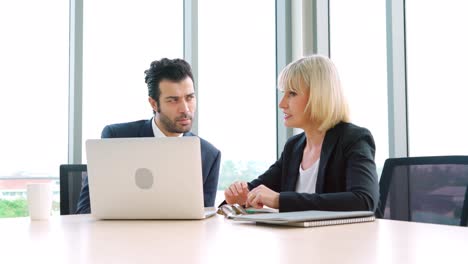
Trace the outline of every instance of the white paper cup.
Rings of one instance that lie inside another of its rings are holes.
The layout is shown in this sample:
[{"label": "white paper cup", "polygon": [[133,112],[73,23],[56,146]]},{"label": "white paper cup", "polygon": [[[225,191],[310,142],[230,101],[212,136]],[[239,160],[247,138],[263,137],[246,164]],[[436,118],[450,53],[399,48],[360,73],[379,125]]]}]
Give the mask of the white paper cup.
[{"label": "white paper cup", "polygon": [[27,185],[27,196],[29,213],[31,220],[46,220],[50,218],[52,207],[52,185],[49,183],[32,183]]}]

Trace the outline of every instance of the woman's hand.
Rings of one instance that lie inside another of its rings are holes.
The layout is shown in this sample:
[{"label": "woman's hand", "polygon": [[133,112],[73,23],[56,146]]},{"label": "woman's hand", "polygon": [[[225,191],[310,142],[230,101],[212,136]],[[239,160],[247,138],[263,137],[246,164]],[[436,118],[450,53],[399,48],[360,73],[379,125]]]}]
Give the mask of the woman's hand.
[{"label": "woman's hand", "polygon": [[246,207],[247,206],[251,206],[258,209],[258,208],[262,208],[263,206],[267,206],[271,208],[278,209],[279,207],[279,193],[275,192],[267,187],[263,185],[260,185],[250,191],[247,197]]},{"label": "woman's hand", "polygon": [[247,183],[245,182],[237,181],[232,184],[224,191],[225,197],[226,202],[229,204],[234,204],[245,205],[245,204],[247,200],[247,196],[249,192]]}]

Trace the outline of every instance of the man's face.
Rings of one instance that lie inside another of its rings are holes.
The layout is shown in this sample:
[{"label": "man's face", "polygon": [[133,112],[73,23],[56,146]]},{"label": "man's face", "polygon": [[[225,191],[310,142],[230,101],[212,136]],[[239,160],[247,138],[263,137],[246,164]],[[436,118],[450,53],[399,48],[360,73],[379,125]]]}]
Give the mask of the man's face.
[{"label": "man's face", "polygon": [[150,97],[149,101],[154,111],[156,112],[155,117],[156,123],[161,131],[167,136],[178,136],[182,133],[190,131],[192,126],[192,119],[195,113],[196,107],[196,98],[192,79],[188,77],[179,82],[175,82],[167,80],[162,80],[159,85],[161,94],[160,92],[159,104]]}]

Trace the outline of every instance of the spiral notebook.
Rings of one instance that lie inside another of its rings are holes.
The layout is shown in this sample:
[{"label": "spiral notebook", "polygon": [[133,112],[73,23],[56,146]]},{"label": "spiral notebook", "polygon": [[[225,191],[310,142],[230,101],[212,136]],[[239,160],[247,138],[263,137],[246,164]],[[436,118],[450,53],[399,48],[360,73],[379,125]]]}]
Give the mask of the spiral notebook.
[{"label": "spiral notebook", "polygon": [[302,227],[313,227],[333,225],[367,222],[374,221],[375,219],[374,213],[370,211],[301,211],[299,212],[273,213],[261,214],[234,215],[230,218],[236,221],[253,221],[262,224],[269,224]]}]

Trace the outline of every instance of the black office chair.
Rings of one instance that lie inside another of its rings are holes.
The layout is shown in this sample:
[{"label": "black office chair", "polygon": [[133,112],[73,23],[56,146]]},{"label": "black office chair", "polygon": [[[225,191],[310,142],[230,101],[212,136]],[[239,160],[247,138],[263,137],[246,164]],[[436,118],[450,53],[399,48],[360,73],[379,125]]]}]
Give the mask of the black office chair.
[{"label": "black office chair", "polygon": [[468,156],[436,156],[432,157],[420,157],[396,158],[386,159],[380,180],[380,202],[376,214],[378,218],[409,221],[453,225],[467,226],[468,210]]},{"label": "black office chair", "polygon": [[80,193],[83,179],[87,174],[87,166],[82,164],[65,164],[60,166],[60,214],[63,215],[75,214]]}]

